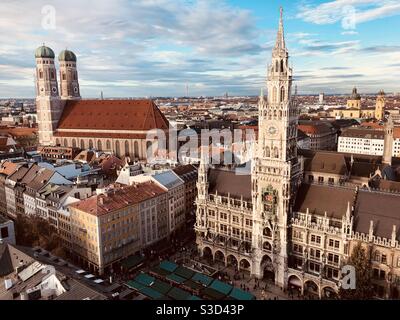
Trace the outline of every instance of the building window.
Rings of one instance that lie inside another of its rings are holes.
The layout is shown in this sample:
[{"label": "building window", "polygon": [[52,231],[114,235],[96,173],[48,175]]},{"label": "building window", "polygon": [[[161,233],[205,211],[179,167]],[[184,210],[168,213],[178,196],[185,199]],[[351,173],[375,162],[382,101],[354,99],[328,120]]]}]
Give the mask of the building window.
[{"label": "building window", "polygon": [[129,156],[129,143],[126,139],[125,144],[125,155],[128,156]]},{"label": "building window", "polygon": [[227,220],[227,214],[223,212],[220,213],[220,218],[223,220]]},{"label": "building window", "polygon": [[1,227],[0,234],[2,239],[8,238],[9,236],[8,228],[7,227],[3,227],[2,229]]},{"label": "building window", "polygon": [[323,183],[324,181],[324,177],[320,177],[322,176],[318,177],[318,183]]},{"label": "building window", "polygon": [[309,269],[311,272],[318,273],[320,272],[320,265],[312,262],[310,262],[309,265]]},{"label": "building window", "polygon": [[328,184],[333,185],[334,183],[334,179],[332,178],[328,178]]},{"label": "building window", "polygon": [[314,176],[313,175],[309,175],[308,178],[308,179],[310,183],[314,182]]},{"label": "building window", "polygon": [[321,238],[320,236],[312,235],[311,236],[311,243],[318,244],[322,243],[321,242]]}]

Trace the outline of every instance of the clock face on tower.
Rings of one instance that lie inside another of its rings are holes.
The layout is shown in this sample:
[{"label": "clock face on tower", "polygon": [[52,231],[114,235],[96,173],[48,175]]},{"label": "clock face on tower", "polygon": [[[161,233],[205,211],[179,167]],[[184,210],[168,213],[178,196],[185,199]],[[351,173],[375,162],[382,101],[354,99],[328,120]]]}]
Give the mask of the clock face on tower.
[{"label": "clock face on tower", "polygon": [[268,132],[270,135],[274,135],[278,132],[277,128],[273,125],[271,125],[270,127],[269,125]]}]

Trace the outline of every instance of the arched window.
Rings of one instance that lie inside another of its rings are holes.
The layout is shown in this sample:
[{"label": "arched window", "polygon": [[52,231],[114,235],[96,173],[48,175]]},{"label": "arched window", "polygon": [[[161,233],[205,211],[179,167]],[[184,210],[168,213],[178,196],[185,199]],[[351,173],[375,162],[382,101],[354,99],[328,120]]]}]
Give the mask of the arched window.
[{"label": "arched window", "polygon": [[100,152],[102,149],[102,144],[101,140],[98,140],[97,143],[97,148]]},{"label": "arched window", "polygon": [[274,156],[275,158],[279,158],[279,152],[278,147],[274,147]]},{"label": "arched window", "polygon": [[115,154],[118,156],[120,156],[120,144],[118,140],[117,140],[115,144]]},{"label": "arched window", "polygon": [[135,157],[139,157],[139,146],[138,141],[135,141],[134,144],[134,155]]},{"label": "arched window", "polygon": [[268,147],[266,147],[265,151],[265,155],[266,157],[270,157],[270,148]]},{"label": "arched window", "polygon": [[281,89],[281,100],[279,101],[283,102],[285,99],[285,90],[283,86]]},{"label": "arched window", "polygon": [[64,139],[64,147],[67,147],[68,145],[67,139]]},{"label": "arched window", "polygon": [[76,140],[74,139],[72,139],[72,147],[75,148],[77,147]]},{"label": "arched window", "polygon": [[43,79],[43,71],[41,70],[39,70],[39,78],[42,79]]},{"label": "arched window", "polygon": [[279,70],[279,65],[278,61],[276,61],[275,70],[277,73]]},{"label": "arched window", "polygon": [[89,149],[93,149],[93,141],[91,138],[89,141]]},{"label": "arched window", "polygon": [[125,144],[125,155],[128,156],[129,156],[129,143],[126,139]]},{"label": "arched window", "polygon": [[146,158],[150,156],[150,158],[153,154],[152,142],[151,141],[147,141],[146,144]]},{"label": "arched window", "polygon": [[85,148],[85,143],[83,139],[82,139],[80,143],[80,147],[83,151]]},{"label": "arched window", "polygon": [[273,89],[272,100],[272,101],[274,104],[277,100],[277,89],[275,86]]},{"label": "arched window", "polygon": [[284,64],[283,60],[281,60],[280,66],[280,70],[283,74],[284,70]]},{"label": "arched window", "polygon": [[62,80],[66,80],[66,75],[63,71],[62,76]]},{"label": "arched window", "polygon": [[58,138],[56,140],[56,145],[59,146],[60,144],[60,142]]},{"label": "arched window", "polygon": [[110,140],[107,140],[106,143],[106,147],[107,151],[111,151],[111,144]]}]

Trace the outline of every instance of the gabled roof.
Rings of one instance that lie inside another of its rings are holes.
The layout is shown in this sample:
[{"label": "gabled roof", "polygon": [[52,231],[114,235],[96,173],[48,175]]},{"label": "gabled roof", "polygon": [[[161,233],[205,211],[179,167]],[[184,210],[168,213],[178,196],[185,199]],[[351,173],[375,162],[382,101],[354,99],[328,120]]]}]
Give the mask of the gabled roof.
[{"label": "gabled roof", "polygon": [[25,264],[27,265],[34,261],[34,259],[10,244],[4,243],[0,243],[0,276],[5,276],[15,271],[15,268]]},{"label": "gabled roof", "polygon": [[217,191],[219,195],[226,196],[229,194],[231,197],[239,199],[243,196],[243,200],[251,200],[251,176],[249,175],[236,174],[236,171],[230,171],[218,169],[210,169],[209,174],[209,193],[214,195]]},{"label": "gabled roof", "polygon": [[160,173],[157,173],[152,176],[154,180],[155,180],[165,187],[165,188],[170,189],[177,187],[183,184],[183,182],[181,178],[171,170]]},{"label": "gabled roof", "polygon": [[169,125],[168,121],[152,100],[71,100],[66,102],[61,118],[58,124],[58,129],[75,129],[98,130],[120,130],[143,131],[157,128],[162,129],[168,129]]},{"label": "gabled roof", "polygon": [[27,184],[27,188],[28,187],[36,192],[38,191],[45,186],[53,175],[54,175],[55,171],[50,170],[45,168],[41,168],[38,172],[34,179]]},{"label": "gabled roof", "polygon": [[[399,212],[400,204],[400,195],[380,192],[368,191],[360,190],[359,194],[358,194],[354,212],[355,218],[355,231],[367,234],[369,233],[370,221],[374,221],[374,235],[377,236],[391,239],[392,229],[393,231],[393,225],[397,225],[397,231],[399,230],[400,222],[400,216]],[[398,231],[395,239],[400,240]]]},{"label": "gabled roof", "polygon": [[335,186],[302,184],[297,193],[294,208],[294,212],[306,213],[308,208],[310,214],[314,214],[324,216],[325,212],[327,213],[327,217],[332,218],[341,219],[346,213],[348,204],[353,205],[355,198],[355,190],[348,188],[339,187]]},{"label": "gabled roof", "polygon": [[332,173],[340,175],[345,175],[348,173],[348,169],[346,163],[344,155],[339,153],[331,152],[322,152],[318,151],[311,159],[307,159],[305,163],[305,171],[314,171],[319,172]]},{"label": "gabled roof", "polygon": [[10,161],[7,161],[3,162],[0,168],[0,174],[4,174],[4,175],[8,176],[12,174],[19,168],[20,164],[11,162]]},{"label": "gabled roof", "polygon": [[99,216],[142,202],[166,193],[166,191],[155,183],[151,182],[146,182],[135,185],[113,190],[106,194],[96,195],[73,204],[70,206],[72,207],[95,216]]}]

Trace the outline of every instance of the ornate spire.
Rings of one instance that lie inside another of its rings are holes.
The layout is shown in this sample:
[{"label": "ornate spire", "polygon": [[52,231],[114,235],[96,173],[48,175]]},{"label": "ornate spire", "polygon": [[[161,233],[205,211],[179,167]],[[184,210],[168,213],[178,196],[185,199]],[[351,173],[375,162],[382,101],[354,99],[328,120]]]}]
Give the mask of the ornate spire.
[{"label": "ornate spire", "polygon": [[280,7],[280,18],[279,27],[277,35],[277,41],[276,39],[275,49],[286,49],[285,44],[284,32],[283,17],[283,9],[284,8]]}]

